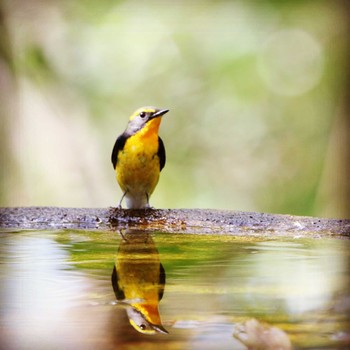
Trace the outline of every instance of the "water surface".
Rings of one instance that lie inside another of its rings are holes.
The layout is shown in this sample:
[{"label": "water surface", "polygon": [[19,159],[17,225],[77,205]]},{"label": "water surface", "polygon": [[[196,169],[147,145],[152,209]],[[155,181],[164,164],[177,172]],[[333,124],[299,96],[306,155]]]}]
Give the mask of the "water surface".
[{"label": "water surface", "polygon": [[[155,233],[129,232],[65,231],[2,231],[0,250],[0,333],[1,349],[160,349],[247,349],[247,345],[260,349],[266,348],[327,349],[345,349],[350,347],[350,324],[349,261],[350,241],[333,238],[263,238]],[[161,331],[152,328],[152,322],[162,327]]]}]

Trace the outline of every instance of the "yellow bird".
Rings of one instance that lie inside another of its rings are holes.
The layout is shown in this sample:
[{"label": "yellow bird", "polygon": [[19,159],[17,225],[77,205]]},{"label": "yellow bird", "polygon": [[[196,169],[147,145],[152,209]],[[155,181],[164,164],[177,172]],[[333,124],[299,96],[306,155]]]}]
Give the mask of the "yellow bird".
[{"label": "yellow bird", "polygon": [[125,197],[127,209],[131,209],[150,208],[149,199],[155,188],[158,182],[160,173],[165,164],[166,158],[165,149],[162,139],[158,136],[158,132],[161,121],[161,117],[170,110],[164,109],[160,109],[153,107],[142,107],[133,113],[129,119],[126,130],[117,139],[113,148],[111,160],[116,173],[117,181],[123,192],[123,194],[118,207],[121,208],[122,201]]},{"label": "yellow bird", "polygon": [[117,299],[120,305],[125,307],[130,324],[139,332],[144,334],[153,335],[159,333],[169,333],[162,325],[159,310],[159,303],[163,296],[166,280],[166,274],[160,260],[159,253],[153,240],[150,235],[142,231],[129,230],[123,237],[119,247],[114,268],[112,274],[112,285]]}]

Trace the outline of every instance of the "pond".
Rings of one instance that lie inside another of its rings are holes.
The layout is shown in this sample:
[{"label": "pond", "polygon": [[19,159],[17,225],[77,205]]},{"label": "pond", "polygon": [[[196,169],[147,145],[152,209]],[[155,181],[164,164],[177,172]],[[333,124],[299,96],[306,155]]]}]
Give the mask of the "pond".
[{"label": "pond", "polygon": [[58,231],[20,231],[2,230],[0,234],[0,296],[1,300],[0,333],[1,349],[237,349],[345,349],[350,347],[350,307],[349,274],[350,240],[335,238],[237,237],[226,235],[206,235],[172,234],[159,232],[62,230]]}]

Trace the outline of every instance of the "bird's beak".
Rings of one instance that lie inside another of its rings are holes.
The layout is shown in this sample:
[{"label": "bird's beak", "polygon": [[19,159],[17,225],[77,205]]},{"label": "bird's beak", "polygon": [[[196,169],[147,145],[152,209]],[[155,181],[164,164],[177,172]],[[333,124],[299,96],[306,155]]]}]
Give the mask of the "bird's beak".
[{"label": "bird's beak", "polygon": [[162,109],[164,110],[160,110],[154,113],[149,119],[152,119],[163,116],[165,114],[170,110],[166,109]]},{"label": "bird's beak", "polygon": [[153,330],[154,328],[157,332],[165,334],[169,334],[169,332],[161,325],[153,325]]}]

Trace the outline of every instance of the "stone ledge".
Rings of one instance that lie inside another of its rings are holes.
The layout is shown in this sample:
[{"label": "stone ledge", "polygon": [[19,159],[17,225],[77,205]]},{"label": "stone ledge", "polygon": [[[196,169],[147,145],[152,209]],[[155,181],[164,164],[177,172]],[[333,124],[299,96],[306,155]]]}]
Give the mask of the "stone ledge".
[{"label": "stone ledge", "polygon": [[336,236],[350,238],[350,219],[331,219],[251,212],[227,211],[204,209],[161,209],[131,210],[112,208],[74,208],[52,207],[15,207],[11,208],[0,208],[0,228],[5,229],[34,229],[38,230],[57,229],[72,229],[117,230],[129,228],[150,231],[158,231],[172,233],[205,234],[224,234],[242,236],[248,235],[269,236]]}]

